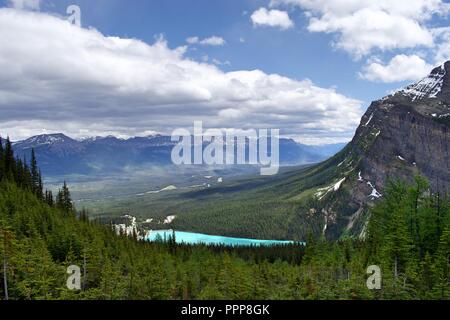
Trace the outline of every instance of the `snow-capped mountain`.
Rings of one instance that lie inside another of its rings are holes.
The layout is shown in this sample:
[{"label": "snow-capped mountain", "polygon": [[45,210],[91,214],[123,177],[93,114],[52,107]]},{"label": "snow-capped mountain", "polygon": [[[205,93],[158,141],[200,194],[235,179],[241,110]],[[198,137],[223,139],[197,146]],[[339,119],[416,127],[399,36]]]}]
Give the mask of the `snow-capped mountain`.
[{"label": "snow-capped mountain", "polygon": [[416,83],[411,85],[404,89],[400,91],[400,93],[406,95],[414,101],[424,99],[438,98],[438,96],[442,91],[443,85],[447,75],[447,72],[444,64],[432,70],[429,76]]},{"label": "snow-capped mountain", "polygon": [[[419,172],[428,177],[435,190],[447,190],[450,185],[450,129],[450,61],[432,70],[429,76],[387,98],[373,102],[362,119],[363,125],[371,118],[370,124],[360,126],[352,143],[362,151],[363,142],[367,143],[366,150],[372,158],[367,164],[371,167],[371,172],[377,176],[379,186],[386,181],[387,176],[398,175],[406,176]],[[400,162],[402,170],[396,170]],[[382,170],[387,172],[382,174]]]},{"label": "snow-capped mountain", "polygon": [[72,139],[62,134],[54,134],[44,135],[46,134],[42,135],[35,136],[21,142],[24,145],[28,144],[29,145],[35,146],[44,145],[49,145],[61,143],[64,143]]},{"label": "snow-capped mountain", "polygon": [[114,172],[119,172],[125,168],[132,166],[139,166],[148,164],[157,165],[165,165],[169,163],[171,150],[174,144],[169,137],[156,136],[148,137],[125,139],[120,139],[113,136],[92,138],[81,140],[76,140],[59,133],[60,134],[41,135],[32,137],[28,139],[14,143],[13,147],[17,155],[29,159],[32,147],[34,148],[37,159],[43,172],[46,177],[51,177],[56,175],[79,174],[83,175],[98,174],[102,175]]},{"label": "snow-capped mountain", "polygon": [[338,191],[319,198],[320,208],[314,208],[318,212],[322,212],[327,225],[326,234],[332,238],[347,233],[364,236],[364,226],[367,219],[366,208],[374,201],[383,197],[383,189],[389,179],[412,181],[413,177],[420,174],[429,180],[432,191],[444,193],[450,191],[450,61],[436,68],[425,78],[394,94],[372,103],[363,117],[352,141],[344,150],[324,164],[320,169],[315,168],[319,178],[327,171],[330,182],[344,180]]},{"label": "snow-capped mountain", "polygon": [[46,150],[51,151],[54,155],[61,156],[68,156],[77,153],[81,152],[84,148],[80,142],[60,133],[56,134],[45,134],[32,137],[22,141],[15,142],[12,144],[14,149],[21,153],[27,153],[27,149],[29,151],[33,148],[41,150]]},{"label": "snow-capped mountain", "polygon": [[12,143],[14,144],[12,145],[21,145],[22,148],[42,146],[43,145],[56,145],[61,144],[76,143],[76,141],[70,138],[63,134],[59,133],[57,134],[46,134],[34,136],[28,139],[21,141]]},{"label": "snow-capped mountain", "polygon": [[[171,151],[176,143],[171,141],[171,137],[159,135],[144,137],[135,137],[127,139],[120,139],[113,136],[90,138],[78,141],[63,134],[51,134],[35,136],[25,140],[14,143],[13,146],[19,157],[25,157],[29,159],[32,147],[34,148],[40,166],[45,176],[50,177],[57,175],[77,174],[86,175],[98,174],[103,175],[113,172],[117,173],[125,169],[141,167],[151,165],[161,166],[171,165]],[[311,163],[322,161],[332,156],[343,148],[345,144],[338,144],[319,146],[309,146],[301,144],[289,139],[280,139],[280,162],[285,165],[293,165]]]}]

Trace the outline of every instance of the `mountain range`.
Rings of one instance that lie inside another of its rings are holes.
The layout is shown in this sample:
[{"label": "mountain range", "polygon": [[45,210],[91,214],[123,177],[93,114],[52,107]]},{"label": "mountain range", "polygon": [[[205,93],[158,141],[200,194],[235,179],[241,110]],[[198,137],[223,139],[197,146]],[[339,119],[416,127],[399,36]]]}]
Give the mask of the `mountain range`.
[{"label": "mountain range", "polygon": [[[148,166],[163,166],[172,165],[171,152],[176,143],[171,141],[171,137],[159,135],[146,137],[135,137],[128,139],[120,139],[113,136],[90,138],[82,140],[75,140],[61,133],[34,136],[22,141],[13,142],[13,147],[18,157],[30,159],[32,149],[34,149],[40,166],[44,175],[48,177],[74,174],[83,175],[103,175],[113,172],[119,172],[127,168],[136,168]],[[285,165],[297,165],[320,162],[330,157],[342,149],[346,144],[336,144],[317,146],[311,146],[298,143],[290,139],[280,139],[280,164]]]}]

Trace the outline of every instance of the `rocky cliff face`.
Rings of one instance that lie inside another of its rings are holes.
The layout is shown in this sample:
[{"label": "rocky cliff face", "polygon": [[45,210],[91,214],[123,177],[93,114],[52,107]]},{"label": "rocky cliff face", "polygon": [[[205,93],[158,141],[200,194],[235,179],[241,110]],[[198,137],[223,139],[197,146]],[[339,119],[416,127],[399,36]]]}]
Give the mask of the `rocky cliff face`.
[{"label": "rocky cliff face", "polygon": [[435,69],[429,76],[420,82],[372,104],[365,115],[354,139],[351,144],[357,157],[361,157],[362,178],[373,181],[374,185],[380,187],[384,186],[388,178],[395,178],[410,179],[415,174],[420,173],[428,178],[434,191],[448,192],[450,184],[450,128],[449,124],[450,116],[450,61]]},{"label": "rocky cliff face", "polygon": [[[364,224],[368,217],[363,213],[372,203],[383,196],[383,189],[389,179],[411,180],[418,174],[425,176],[430,182],[433,192],[450,192],[450,61],[443,65],[433,70],[429,76],[419,82],[380,100],[372,103],[364,116],[353,140],[342,153],[336,155],[339,161],[336,180],[346,179],[342,188],[347,190],[346,196],[334,197],[338,200],[325,201],[323,210],[327,226],[326,233],[330,238],[335,238],[345,233],[364,235]],[[343,201],[348,210],[343,210]],[[337,160],[329,162],[334,166]]]}]

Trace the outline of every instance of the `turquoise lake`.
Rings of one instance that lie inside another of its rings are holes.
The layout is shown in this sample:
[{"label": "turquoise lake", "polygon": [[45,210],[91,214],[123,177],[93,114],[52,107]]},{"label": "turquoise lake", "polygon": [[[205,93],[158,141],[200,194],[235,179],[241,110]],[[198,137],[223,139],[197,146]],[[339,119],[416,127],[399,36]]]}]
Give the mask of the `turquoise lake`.
[{"label": "turquoise lake", "polygon": [[[264,240],[240,238],[217,236],[189,232],[175,231],[176,243],[195,244],[217,245],[236,246],[270,246],[275,245],[292,244],[296,242],[292,241]],[[156,230],[151,232],[150,233],[145,240],[150,241],[154,241],[158,238],[158,234],[162,239],[167,239],[172,236],[173,230]]]}]

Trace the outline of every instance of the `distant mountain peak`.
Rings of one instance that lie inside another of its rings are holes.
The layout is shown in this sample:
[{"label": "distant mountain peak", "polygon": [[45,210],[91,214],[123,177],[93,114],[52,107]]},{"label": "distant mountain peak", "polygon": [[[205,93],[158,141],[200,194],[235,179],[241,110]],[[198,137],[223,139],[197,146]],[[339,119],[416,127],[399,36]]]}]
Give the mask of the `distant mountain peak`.
[{"label": "distant mountain peak", "polygon": [[73,139],[61,133],[57,133],[53,134],[45,134],[34,136],[23,141],[21,142],[24,143],[36,145],[51,144],[64,143],[69,141],[73,141]]}]

